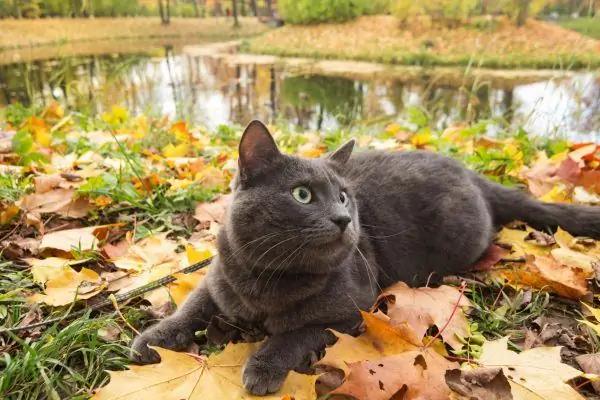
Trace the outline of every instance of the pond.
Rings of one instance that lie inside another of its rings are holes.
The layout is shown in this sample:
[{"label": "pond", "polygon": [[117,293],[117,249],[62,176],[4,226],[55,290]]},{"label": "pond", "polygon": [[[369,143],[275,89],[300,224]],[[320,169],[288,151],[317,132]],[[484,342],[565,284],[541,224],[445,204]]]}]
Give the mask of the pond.
[{"label": "pond", "polygon": [[[114,104],[124,105],[133,113],[141,112],[166,114],[172,117],[206,125],[210,129],[229,123],[245,124],[251,119],[258,118],[268,122],[283,122],[302,129],[327,130],[390,122],[399,118],[407,108],[416,106],[427,110],[435,124],[441,128],[454,122],[493,118],[506,124],[521,126],[533,134],[562,136],[587,141],[600,141],[600,75],[590,72],[556,74],[531,71],[509,71],[510,80],[500,74],[480,77],[467,75],[461,70],[453,70],[451,75],[441,73],[436,69],[396,68],[392,71],[379,68],[375,74],[356,74],[353,64],[319,71],[296,63],[282,63],[271,58],[237,57],[230,51],[207,51],[211,46],[184,46],[180,44],[155,43],[138,45],[123,50],[119,48],[95,52],[84,46],[73,56],[64,57],[52,56],[48,49],[30,51],[27,56],[0,57],[0,106],[13,102],[44,104],[55,100],[70,108],[89,113],[101,113]],[[21,58],[21,62],[10,62],[16,58]]]}]

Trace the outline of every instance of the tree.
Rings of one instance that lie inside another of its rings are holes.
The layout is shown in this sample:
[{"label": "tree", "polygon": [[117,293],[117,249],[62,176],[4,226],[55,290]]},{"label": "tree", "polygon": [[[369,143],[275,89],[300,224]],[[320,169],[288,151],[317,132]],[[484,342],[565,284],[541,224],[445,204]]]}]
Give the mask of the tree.
[{"label": "tree", "polygon": [[254,16],[258,16],[257,1],[255,0],[250,0],[250,7]]},{"label": "tree", "polygon": [[166,0],[166,8],[163,4],[163,0],[158,0],[158,8],[161,21],[162,24],[167,25],[170,23],[170,0]]},{"label": "tree", "polygon": [[192,0],[192,2],[194,9],[195,17],[198,18],[200,17],[200,9],[198,4],[198,0]]},{"label": "tree", "polygon": [[266,4],[268,12],[268,15],[271,17],[273,17],[274,13],[273,14],[273,9],[272,0],[266,0]]},{"label": "tree", "polygon": [[234,21],[234,25],[232,25],[236,28],[240,26],[238,16],[238,1],[236,0],[232,0],[232,10]]}]

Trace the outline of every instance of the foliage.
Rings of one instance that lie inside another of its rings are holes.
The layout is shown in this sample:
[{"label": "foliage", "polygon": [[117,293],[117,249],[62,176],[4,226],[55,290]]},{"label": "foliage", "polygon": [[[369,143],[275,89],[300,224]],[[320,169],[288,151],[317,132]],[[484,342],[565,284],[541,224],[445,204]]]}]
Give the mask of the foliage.
[{"label": "foliage", "polygon": [[425,15],[431,17],[435,22],[456,21],[465,18],[471,14],[480,3],[476,0],[438,0],[423,2],[416,2],[408,0],[395,0],[393,6],[392,11],[393,15],[404,21],[410,18],[414,18],[421,15]]},{"label": "foliage", "polygon": [[288,22],[292,24],[310,24],[328,22],[342,22],[354,19],[372,9],[370,0],[325,0],[321,1],[303,0],[281,0],[279,5],[283,18]]},{"label": "foliage", "polygon": [[504,17],[497,17],[498,25],[492,30],[477,31],[468,26],[460,26],[452,30],[437,26],[421,26],[412,22],[403,28],[399,26],[397,19],[391,16],[366,16],[354,21],[336,25],[288,26],[266,33],[249,41],[249,52],[286,56],[309,57],[320,59],[335,59],[380,62],[389,64],[428,65],[473,65],[492,68],[549,68],[574,69],[600,66],[600,52],[596,42],[579,34],[554,25],[531,19],[524,28],[516,28]]},{"label": "foliage", "polygon": [[[0,126],[11,135],[11,149],[0,168],[11,167],[11,174],[0,172],[0,288],[0,327],[24,325],[84,308],[86,303],[104,300],[108,294],[139,287],[214,254],[215,234],[223,221],[230,181],[236,168],[236,147],[242,132],[240,126],[222,126],[213,131],[164,118],[132,114],[118,105],[98,118],[71,114],[52,103],[44,109],[29,109],[15,104],[4,111]],[[459,368],[459,361],[476,370],[472,357],[510,369],[519,360],[538,354],[529,350],[517,356],[498,344],[490,353],[488,339],[511,335],[511,349],[518,349],[515,340],[534,330],[535,320],[559,305],[548,292],[575,298],[588,296],[587,280],[595,277],[591,264],[600,257],[600,244],[587,238],[575,238],[560,229],[552,235],[522,227],[501,230],[496,240],[503,248],[478,263],[482,268],[467,287],[411,288],[396,283],[378,299],[376,314],[364,314],[367,330],[357,338],[341,334],[320,364],[339,368],[348,375],[336,393],[357,394],[360,399],[369,389],[393,391],[406,384],[410,396],[419,391],[425,397],[450,394],[445,379],[446,368]],[[533,195],[545,201],[600,202],[599,146],[552,142],[509,129],[492,138],[485,136],[493,121],[481,121],[471,126],[459,125],[440,131],[433,129],[428,113],[412,107],[394,125],[323,133],[294,132],[273,126],[274,137],[284,152],[316,158],[354,136],[359,149],[438,151],[461,160],[471,168],[505,184],[527,186]],[[71,321],[3,337],[4,356],[1,361],[0,398],[83,398],[110,382],[105,370],[124,370],[133,326],[145,325],[147,313],[138,309],[142,300],[155,314],[180,304],[205,274],[205,270],[177,276],[177,280],[121,307],[122,320],[111,309]],[[224,390],[222,398],[240,398],[240,367],[251,348],[238,343],[217,355],[166,354],[161,367],[136,367],[132,372],[113,373],[111,383],[97,394],[125,394],[124,382],[150,397],[159,397],[176,383],[186,398],[206,390]],[[319,79],[291,81],[288,102],[319,101],[332,113],[340,107],[335,101],[321,96]],[[554,350],[541,350],[543,358],[558,372],[551,384],[572,394],[565,381],[576,373],[561,366]],[[315,376],[289,375],[299,384],[287,392],[300,399],[313,395]],[[505,385],[519,385],[518,377],[533,381],[544,380],[522,365],[517,374],[505,374]],[[346,80],[334,80],[337,95],[358,96],[360,91]],[[162,371],[157,385],[148,388],[139,378]],[[201,374],[202,367],[223,372],[222,379],[212,380]],[[567,181],[558,178],[567,166],[571,175]],[[178,371],[195,378],[188,380],[171,374]],[[399,381],[398,369],[405,371],[405,380]],[[530,390],[543,392],[543,388],[534,383]]]}]

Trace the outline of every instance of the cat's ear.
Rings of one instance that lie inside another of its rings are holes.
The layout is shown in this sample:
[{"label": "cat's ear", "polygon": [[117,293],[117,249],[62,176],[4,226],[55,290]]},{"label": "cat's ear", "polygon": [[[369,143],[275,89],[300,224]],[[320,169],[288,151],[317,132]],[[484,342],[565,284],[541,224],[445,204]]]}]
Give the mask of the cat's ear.
[{"label": "cat's ear", "polygon": [[351,140],[347,142],[330,155],[328,159],[334,163],[343,166],[346,164],[350,157],[353,150],[355,144],[355,140],[351,138]]},{"label": "cat's ear", "polygon": [[242,136],[239,147],[239,161],[238,159],[241,180],[243,181],[265,169],[277,159],[281,155],[273,138],[265,125],[261,122],[257,120],[253,120],[246,128]]}]

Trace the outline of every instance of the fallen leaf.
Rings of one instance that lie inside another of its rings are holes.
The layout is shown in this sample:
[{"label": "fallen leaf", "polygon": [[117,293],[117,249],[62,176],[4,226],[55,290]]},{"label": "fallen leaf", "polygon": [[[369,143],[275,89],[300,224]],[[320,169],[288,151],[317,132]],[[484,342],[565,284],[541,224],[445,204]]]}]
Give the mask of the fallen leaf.
[{"label": "fallen leaf", "polygon": [[333,346],[327,348],[325,355],[316,365],[325,365],[339,369],[348,374],[350,370],[347,364],[361,361],[378,359],[387,356],[417,349],[421,343],[416,334],[404,326],[402,330],[389,324],[389,318],[380,316],[373,314],[361,312],[365,325],[365,332],[357,337],[333,331],[338,340]]},{"label": "fallen leaf", "polygon": [[60,275],[55,276],[48,280],[43,294],[38,293],[33,295],[28,299],[30,302],[43,303],[54,306],[60,306],[72,303],[75,300],[91,298],[101,292],[105,287],[97,273],[84,267],[79,273],[68,266],[63,266]]},{"label": "fallen leaf", "polygon": [[470,307],[471,303],[466,297],[460,295],[460,291],[453,287],[445,285],[435,288],[422,287],[418,288],[411,288],[401,281],[382,291],[376,302],[376,308],[381,308],[384,304],[392,325],[407,324],[413,329],[418,337],[423,337],[428,329],[435,324],[439,330],[444,329],[440,337],[454,349],[460,349],[464,344],[459,339],[469,336],[469,324],[462,307]]},{"label": "fallen leaf", "polygon": [[[575,358],[577,362],[584,372],[590,374],[600,374],[600,353],[595,353],[593,354],[584,354],[580,355]],[[592,381],[591,383],[596,393],[600,393],[600,381]]]},{"label": "fallen leaf", "polygon": [[456,369],[446,371],[445,378],[447,384],[453,391],[470,400],[512,400],[511,386],[503,372],[502,368],[496,367],[490,367],[488,368],[479,368],[472,370],[464,370]]},{"label": "fallen leaf", "polygon": [[580,376],[582,372],[562,363],[560,353],[561,347],[540,347],[527,350],[519,354],[508,349],[508,338],[506,337],[495,341],[485,342],[482,348],[482,355],[478,361],[482,366],[495,367],[501,367],[511,386],[514,398],[559,399],[563,400],[578,399],[584,399],[581,395],[567,383],[570,379]]},{"label": "fallen leaf", "polygon": [[18,201],[15,204],[24,211],[28,213],[40,214],[51,213],[57,213],[65,217],[80,218],[85,216],[90,208],[89,198],[85,197],[77,197],[74,189],[64,189],[60,188],[43,193],[36,193],[24,196]]},{"label": "fallen leaf", "polygon": [[167,238],[167,234],[159,234],[142,239],[129,247],[125,255],[111,260],[117,268],[136,271],[149,270],[154,266],[169,262],[173,262],[176,258],[176,250],[178,246],[176,242]]},{"label": "fallen leaf", "polygon": [[348,395],[360,400],[387,400],[393,398],[399,398],[407,400],[414,399],[442,399],[449,398],[451,391],[445,381],[445,374],[448,369],[457,368],[458,364],[447,360],[435,352],[424,349],[408,351],[403,353],[374,360],[353,363],[349,364],[350,372],[342,386],[331,392],[332,395],[339,394]]},{"label": "fallen leaf", "polygon": [[548,250],[546,245],[542,246],[532,241],[526,240],[527,237],[535,232],[532,228],[527,227],[525,231],[515,229],[503,228],[498,234],[496,238],[496,243],[502,244],[511,248],[511,256],[516,257],[522,257],[529,254],[538,255],[547,255]]},{"label": "fallen leaf", "polygon": [[20,212],[20,208],[13,204],[14,205],[9,205],[5,207],[1,204],[0,205],[0,226],[3,225],[10,223],[19,213]]},{"label": "fallen leaf", "polygon": [[530,256],[526,258],[526,263],[513,263],[500,267],[492,269],[487,275],[487,280],[497,280],[506,284],[510,284],[516,287],[528,287],[556,293],[562,296],[574,298],[580,298],[584,296],[588,293],[588,287],[587,280],[592,277],[593,271],[563,264],[553,258],[542,256]]},{"label": "fallen leaf", "polygon": [[172,144],[169,144],[162,149],[162,153],[164,157],[169,158],[171,158],[184,157],[187,153],[189,149],[189,145],[185,143],[182,143],[176,146]]},{"label": "fallen leaf", "polygon": [[50,249],[59,251],[68,254],[73,250],[83,251],[94,250],[98,248],[98,242],[106,237],[108,229],[114,225],[103,225],[83,228],[63,230],[50,233],[44,235],[40,244],[40,250]]},{"label": "fallen leaf", "polygon": [[507,255],[507,251],[501,247],[495,244],[491,244],[484,255],[471,269],[479,271],[487,270],[495,265]]},{"label": "fallen leaf", "polygon": [[32,267],[31,270],[34,282],[44,285],[48,280],[56,278],[63,274],[65,266],[71,266],[87,262],[87,260],[76,260],[57,257],[47,257],[49,258],[42,259],[28,258],[24,260]]},{"label": "fallen leaf", "polygon": [[111,379],[108,385],[97,390],[92,399],[97,400],[113,399],[117,398],[125,400],[131,399],[200,400],[210,399],[229,400],[278,400],[287,395],[296,400],[314,400],[317,396],[314,388],[317,375],[304,375],[291,371],[282,387],[277,393],[259,397],[249,395],[242,386],[241,373],[245,360],[258,349],[259,343],[228,344],[222,352],[213,354],[207,359],[199,359],[186,354],[153,347],[160,355],[161,363],[141,366],[130,365],[128,371],[109,371]]}]

